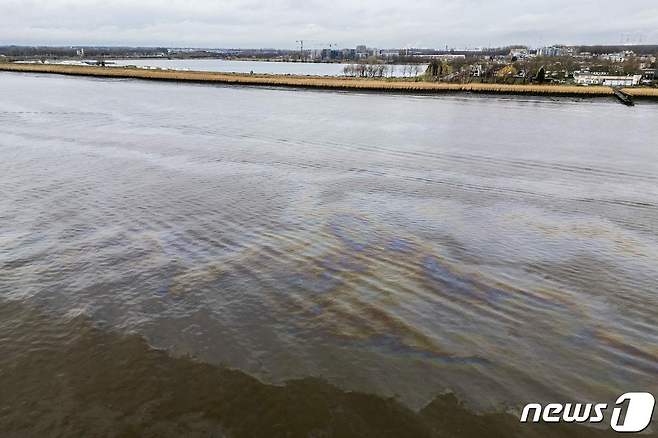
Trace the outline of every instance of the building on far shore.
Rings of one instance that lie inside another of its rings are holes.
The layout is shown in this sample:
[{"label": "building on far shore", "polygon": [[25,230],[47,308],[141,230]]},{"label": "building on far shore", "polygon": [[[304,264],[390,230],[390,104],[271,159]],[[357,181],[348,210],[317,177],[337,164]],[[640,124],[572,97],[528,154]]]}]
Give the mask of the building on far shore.
[{"label": "building on far shore", "polygon": [[586,72],[578,72],[578,71],[574,73],[574,83],[581,85],[600,85],[616,87],[621,86],[627,87],[630,86],[635,86],[639,85],[643,75],[613,76],[605,74]]},{"label": "building on far shore", "polygon": [[417,58],[430,59],[434,59],[444,61],[450,61],[458,59],[466,59],[466,55],[462,54],[428,54],[430,55],[424,54],[416,54],[412,56]]},{"label": "building on far shore", "polygon": [[384,50],[380,50],[379,55],[384,58],[392,58],[400,56],[400,50],[394,49],[382,49]]},{"label": "building on far shore", "polygon": [[652,81],[656,79],[657,77],[656,73],[657,69],[655,68],[646,68],[642,70],[643,75],[643,79]]},{"label": "building on far shore", "polygon": [[528,49],[526,48],[512,48],[508,56],[513,60],[520,59],[525,59],[529,57],[530,57],[530,53]]},{"label": "building on far shore", "polygon": [[552,46],[544,47],[537,49],[536,55],[542,57],[552,57],[569,56],[573,54],[573,48],[557,45]]},{"label": "building on far shore", "polygon": [[612,53],[604,54],[600,55],[600,59],[602,59],[617,63],[622,63],[628,59],[634,57],[635,55],[633,51],[628,50],[617,53]]}]

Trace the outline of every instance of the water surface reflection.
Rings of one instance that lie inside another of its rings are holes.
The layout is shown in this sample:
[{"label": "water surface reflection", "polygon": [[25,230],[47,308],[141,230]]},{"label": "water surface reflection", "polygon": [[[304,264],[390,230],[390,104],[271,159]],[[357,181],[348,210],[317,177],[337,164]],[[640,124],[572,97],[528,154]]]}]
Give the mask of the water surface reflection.
[{"label": "water surface reflection", "polygon": [[416,412],[441,393],[452,391],[472,409],[499,411],[529,401],[608,400],[634,388],[657,393],[658,345],[656,282],[658,275],[658,151],[649,140],[656,137],[658,114],[654,105],[640,104],[630,109],[606,100],[591,101],[386,95],[241,88],[41,76],[4,73],[0,77],[0,291],[2,298],[62,314],[83,314],[100,327],[117,332],[138,334],[175,357],[189,355],[207,364],[224,364],[275,384],[307,376],[323,378],[340,388],[393,397]]}]

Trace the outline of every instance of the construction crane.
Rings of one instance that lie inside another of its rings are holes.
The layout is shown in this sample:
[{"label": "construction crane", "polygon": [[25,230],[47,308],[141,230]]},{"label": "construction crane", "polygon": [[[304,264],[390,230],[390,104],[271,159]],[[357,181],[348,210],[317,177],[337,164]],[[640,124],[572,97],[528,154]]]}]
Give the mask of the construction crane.
[{"label": "construction crane", "polygon": [[307,40],[296,40],[296,43],[299,44],[300,50],[300,55],[302,59],[306,58],[304,51],[304,46],[311,47],[316,47],[314,48],[323,47],[328,47],[330,50],[338,47],[337,43],[323,43],[325,42],[320,43],[315,41]]},{"label": "construction crane", "polygon": [[300,55],[302,62],[305,58],[304,53],[304,40],[297,40],[296,43],[300,44]]}]

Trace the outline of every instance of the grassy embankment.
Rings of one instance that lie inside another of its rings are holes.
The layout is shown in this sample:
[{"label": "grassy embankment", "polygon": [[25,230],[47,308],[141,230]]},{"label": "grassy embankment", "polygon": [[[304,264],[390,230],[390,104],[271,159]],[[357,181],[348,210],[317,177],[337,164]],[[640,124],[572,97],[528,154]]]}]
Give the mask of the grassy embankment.
[{"label": "grassy embankment", "polygon": [[634,97],[649,98],[658,99],[658,88],[624,88],[623,91]]},{"label": "grassy embankment", "polygon": [[[443,93],[444,92],[467,92],[530,95],[573,96],[591,97],[596,96],[612,96],[614,91],[609,87],[599,86],[588,87],[557,85],[521,85],[473,83],[469,84],[424,82],[406,79],[362,79],[358,78],[268,75],[256,75],[227,73],[141,69],[137,68],[77,66],[46,64],[22,64],[0,63],[0,70],[8,71],[119,78],[129,78],[171,81],[182,81],[239,85],[283,86],[293,87],[346,90]],[[624,90],[636,97],[658,98],[658,89],[637,88]]]}]

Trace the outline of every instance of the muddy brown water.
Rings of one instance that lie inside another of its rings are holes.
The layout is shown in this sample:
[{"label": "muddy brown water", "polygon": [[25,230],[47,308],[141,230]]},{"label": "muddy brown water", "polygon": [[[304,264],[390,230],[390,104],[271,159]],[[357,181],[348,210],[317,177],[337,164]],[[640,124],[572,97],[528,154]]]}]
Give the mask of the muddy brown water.
[{"label": "muddy brown water", "polygon": [[[641,103],[630,109],[609,100],[594,100],[411,96],[192,85],[2,73],[0,77],[0,425],[4,436],[151,436],[190,434],[201,436],[408,436],[478,436],[484,430],[507,436],[568,436],[571,428],[518,425],[518,408],[527,402],[609,401],[632,389],[658,393],[658,343],[656,283],[658,276],[658,105]],[[600,433],[579,426],[574,434]]]}]

